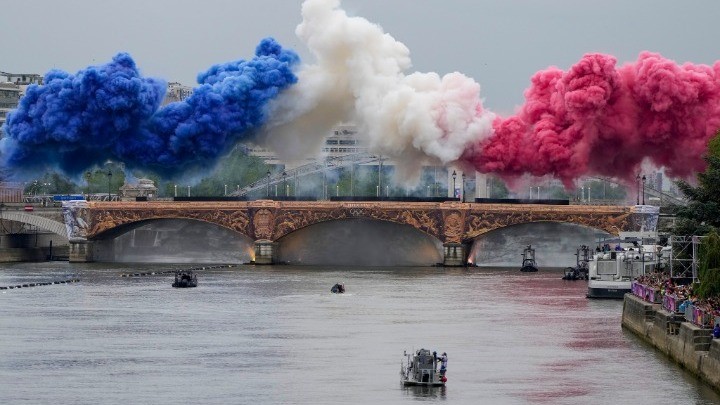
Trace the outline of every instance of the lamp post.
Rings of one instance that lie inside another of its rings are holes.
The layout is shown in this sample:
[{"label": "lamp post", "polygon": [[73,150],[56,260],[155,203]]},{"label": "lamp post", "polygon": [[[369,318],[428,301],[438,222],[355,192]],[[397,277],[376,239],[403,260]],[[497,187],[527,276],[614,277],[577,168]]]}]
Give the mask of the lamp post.
[{"label": "lamp post", "polygon": [[537,189],[537,198],[539,201],[540,197],[540,188],[542,187],[538,186]]},{"label": "lamp post", "polygon": [[266,196],[269,200],[270,194],[270,187],[269,189],[270,183],[270,176],[271,174],[269,170],[268,170],[266,174],[267,178]]},{"label": "lamp post", "polygon": [[637,187],[637,196],[636,205],[640,205],[640,175],[639,173],[636,177],[638,189]]},{"label": "lamp post", "polygon": [[455,193],[456,185],[455,180],[456,182],[456,177],[457,175],[455,170],[453,170],[452,175],[453,180],[452,197],[455,198]]},{"label": "lamp post", "polygon": [[287,174],[284,170],[282,173],[283,181],[283,188],[285,193],[285,197],[289,196],[288,195],[287,189],[287,185],[286,180]]},{"label": "lamp post", "polygon": [[224,187],[224,196],[227,196],[227,184],[225,184]]},{"label": "lamp post", "polygon": [[177,197],[177,184],[175,184],[174,187],[174,197]]},{"label": "lamp post", "polygon": [[643,175],[641,181],[642,179],[642,204],[645,205],[645,191],[646,177],[647,176]]},{"label": "lamp post", "polygon": [[462,173],[461,178],[462,176],[462,188],[461,201],[465,202],[465,185],[466,177],[465,173]]},{"label": "lamp post", "polygon": [[382,188],[382,175],[383,161],[382,156],[379,156],[378,176],[378,190],[381,190]]},{"label": "lamp post", "polygon": [[187,187],[187,196],[190,197],[190,190],[191,186],[189,184]]},{"label": "lamp post", "polygon": [[111,170],[108,170],[107,174],[108,178],[108,201],[111,201],[111,182],[112,174]]},{"label": "lamp post", "polygon": [[589,204],[591,200],[591,184],[589,184],[588,187],[588,191],[587,200]]},{"label": "lamp post", "polygon": [[353,197],[354,195],[354,185],[353,181],[354,175],[354,168],[355,164],[353,163],[352,162],[350,169],[350,196]]}]

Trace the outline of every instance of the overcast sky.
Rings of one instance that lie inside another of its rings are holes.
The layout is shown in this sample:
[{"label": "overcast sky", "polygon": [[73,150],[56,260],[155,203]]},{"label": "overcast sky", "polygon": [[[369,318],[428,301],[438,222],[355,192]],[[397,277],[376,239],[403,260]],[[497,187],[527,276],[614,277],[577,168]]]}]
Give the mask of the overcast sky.
[{"label": "overcast sky", "polygon": [[[446,73],[458,71],[472,77],[481,84],[486,107],[505,116],[523,101],[523,93],[533,73],[552,65],[566,69],[587,52],[600,52],[615,55],[621,63],[635,60],[642,50],[658,52],[674,61],[712,64],[719,58],[720,50],[717,18],[720,14],[719,0],[344,0],[341,5],[350,15],[363,16],[409,47],[415,71]],[[130,52],[143,74],[194,86],[197,73],[216,63],[251,57],[259,40],[270,35],[308,59],[307,50],[293,33],[300,20],[301,0],[126,0],[113,2],[96,0],[24,0],[3,2],[0,12],[0,30],[3,40],[0,56],[0,71],[44,74],[48,69],[57,68],[73,73],[89,65],[108,62],[118,51]]]}]

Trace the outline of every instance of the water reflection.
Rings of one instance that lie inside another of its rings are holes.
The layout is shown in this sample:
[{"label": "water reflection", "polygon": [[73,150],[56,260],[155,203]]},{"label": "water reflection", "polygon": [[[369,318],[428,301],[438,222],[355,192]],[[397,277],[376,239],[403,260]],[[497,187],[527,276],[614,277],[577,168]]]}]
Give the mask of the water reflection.
[{"label": "water reflection", "polygon": [[405,396],[414,399],[426,400],[429,399],[440,399],[445,400],[446,396],[447,386],[434,387],[422,386],[404,386],[401,382],[400,386]]}]

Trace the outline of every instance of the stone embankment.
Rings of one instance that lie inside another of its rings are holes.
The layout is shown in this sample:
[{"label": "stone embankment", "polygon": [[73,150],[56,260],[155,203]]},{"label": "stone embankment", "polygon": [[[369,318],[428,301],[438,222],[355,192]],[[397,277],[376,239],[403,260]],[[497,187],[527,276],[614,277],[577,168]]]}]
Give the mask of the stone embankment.
[{"label": "stone embankment", "polygon": [[689,322],[680,314],[668,312],[661,305],[648,302],[628,292],[624,298],[622,321],[623,326],[643,339],[668,356],[685,368],[713,386],[716,390],[720,391],[720,339],[712,339],[711,329],[701,328]]}]

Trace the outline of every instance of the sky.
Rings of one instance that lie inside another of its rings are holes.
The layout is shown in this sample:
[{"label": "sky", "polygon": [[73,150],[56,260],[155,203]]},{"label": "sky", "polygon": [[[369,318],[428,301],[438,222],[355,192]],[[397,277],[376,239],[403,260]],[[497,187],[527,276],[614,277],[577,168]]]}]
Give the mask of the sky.
[{"label": "sky", "polygon": [[[570,187],[582,176],[595,175],[617,178],[632,184],[638,172],[664,167],[672,178],[690,178],[703,168],[707,142],[720,127],[720,66],[717,55],[714,17],[720,14],[720,2],[707,0],[684,2],[660,0],[619,1],[537,0],[478,1],[444,0],[273,0],[253,1],[127,0],[122,2],[29,0],[2,5],[0,32],[6,40],[0,58],[0,71],[43,74],[57,68],[41,88],[32,88],[8,120],[0,147],[5,166],[20,171],[60,170],[72,176],[108,160],[125,162],[130,168],[147,169],[169,176],[196,170],[208,170],[238,142],[255,142],[274,150],[281,160],[290,161],[314,155],[337,123],[352,121],[364,137],[369,151],[395,161],[399,181],[416,181],[423,165],[443,165],[499,175],[506,181],[551,175]],[[166,81],[195,87],[196,79],[202,84],[188,100],[159,108]]]},{"label": "sky", "polygon": [[[642,50],[657,52],[679,63],[688,62],[710,64],[719,59],[716,18],[720,13],[720,2],[713,0],[680,1],[656,0],[441,0],[343,0],[342,7],[352,16],[361,16],[378,25],[409,48],[413,71],[447,73],[458,71],[480,82],[484,107],[500,114],[511,114],[523,101],[523,94],[533,73],[551,66],[566,69],[588,52],[608,53],[617,57],[619,65],[636,60]],[[193,86],[198,73],[217,63],[252,57],[255,48],[262,38],[272,36],[284,47],[295,50],[303,59],[311,56],[294,33],[300,21],[301,0],[126,0],[119,2],[88,0],[24,0],[3,3],[0,15],[0,33],[5,40],[0,55],[0,71],[43,74],[54,67],[73,73],[90,65],[109,62],[117,52],[128,52],[135,60],[142,74]]]}]

